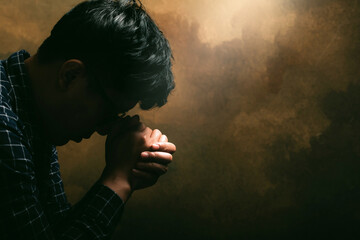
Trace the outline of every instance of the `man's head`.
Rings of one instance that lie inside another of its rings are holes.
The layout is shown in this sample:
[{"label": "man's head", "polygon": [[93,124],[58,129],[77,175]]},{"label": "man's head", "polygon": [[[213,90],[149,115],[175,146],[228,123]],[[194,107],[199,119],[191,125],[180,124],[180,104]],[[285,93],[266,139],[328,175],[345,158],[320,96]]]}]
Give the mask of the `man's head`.
[{"label": "man's head", "polygon": [[[166,104],[169,93],[174,87],[173,76],[171,70],[171,61],[172,55],[168,42],[153,21],[144,10],[141,4],[130,0],[95,0],[81,3],[64,15],[54,27],[49,36],[40,47],[36,56],[38,64],[44,66],[54,66],[56,93],[47,98],[53,98],[53,104],[40,103],[43,112],[42,117],[44,122],[49,122],[46,132],[53,128],[59,129],[50,134],[64,139],[52,141],[60,145],[68,139],[80,138],[84,136],[71,136],[71,132],[80,132],[87,135],[96,130],[98,125],[117,114],[130,110],[139,101],[141,109],[148,109]],[[71,116],[64,116],[79,111],[84,111],[83,115],[71,120]],[[109,102],[117,107],[105,112],[105,108],[109,108]],[[81,121],[92,122],[81,128]],[[91,114],[98,119],[91,120]],[[88,113],[98,108],[98,112]],[[47,113],[54,116],[46,116]],[[53,106],[54,112],[50,109]]]}]

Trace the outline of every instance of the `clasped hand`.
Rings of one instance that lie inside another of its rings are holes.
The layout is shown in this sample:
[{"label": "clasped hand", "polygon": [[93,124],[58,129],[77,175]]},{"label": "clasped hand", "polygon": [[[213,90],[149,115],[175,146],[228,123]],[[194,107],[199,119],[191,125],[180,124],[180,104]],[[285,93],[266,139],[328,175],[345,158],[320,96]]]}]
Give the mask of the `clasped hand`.
[{"label": "clasped hand", "polygon": [[157,129],[153,130],[141,123],[138,116],[131,117],[127,117],[123,119],[119,119],[119,122],[115,125],[107,136],[105,152],[106,154],[106,165],[102,177],[102,182],[120,195],[124,195],[124,191],[132,191],[151,186],[156,183],[160,176],[167,172],[168,168],[168,164],[172,162],[172,155],[176,150],[176,146],[172,143],[168,142],[168,138]]}]

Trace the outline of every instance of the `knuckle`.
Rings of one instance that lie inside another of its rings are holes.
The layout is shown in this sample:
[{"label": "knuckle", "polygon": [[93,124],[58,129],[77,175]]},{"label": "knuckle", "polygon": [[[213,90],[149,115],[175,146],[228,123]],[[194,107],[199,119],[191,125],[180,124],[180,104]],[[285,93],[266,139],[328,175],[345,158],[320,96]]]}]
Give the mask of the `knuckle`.
[{"label": "knuckle", "polygon": [[147,128],[145,124],[141,122],[139,125],[139,129],[142,130],[146,130],[146,128]]},{"label": "knuckle", "polygon": [[153,130],[148,127],[147,126],[144,130],[145,133],[150,134],[152,131]]},{"label": "knuckle", "polygon": [[165,142],[169,141],[168,140],[166,136],[164,135],[163,135],[160,137],[160,141]]},{"label": "knuckle", "polygon": [[146,135],[141,135],[139,139],[140,143],[145,143],[147,139]]}]

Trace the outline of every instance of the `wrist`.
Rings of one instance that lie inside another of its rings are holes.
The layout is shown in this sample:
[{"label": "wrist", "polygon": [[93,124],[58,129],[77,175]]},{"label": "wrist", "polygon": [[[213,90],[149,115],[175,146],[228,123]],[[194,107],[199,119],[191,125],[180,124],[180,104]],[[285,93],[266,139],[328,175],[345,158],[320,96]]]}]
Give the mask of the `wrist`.
[{"label": "wrist", "polygon": [[104,173],[100,180],[100,184],[101,183],[109,188],[115,192],[123,201],[124,202],[126,202],[130,196],[132,192],[131,184],[130,183],[127,177],[127,176],[116,175],[114,176],[104,176]]}]

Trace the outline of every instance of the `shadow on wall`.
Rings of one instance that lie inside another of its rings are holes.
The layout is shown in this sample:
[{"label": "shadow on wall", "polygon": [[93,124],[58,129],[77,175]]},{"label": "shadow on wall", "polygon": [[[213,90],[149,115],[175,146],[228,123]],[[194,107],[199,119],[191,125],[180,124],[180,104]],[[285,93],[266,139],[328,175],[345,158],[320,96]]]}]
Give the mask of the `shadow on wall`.
[{"label": "shadow on wall", "polygon": [[[350,85],[345,92],[332,92],[327,95],[322,102],[322,108],[331,123],[324,133],[317,137],[313,137],[310,142],[310,149],[295,151],[291,137],[284,136],[269,147],[270,156],[277,156],[277,159],[269,159],[266,174],[270,181],[277,186],[277,191],[265,196],[269,199],[291,199],[291,206],[285,206],[277,213],[261,220],[260,226],[267,226],[266,232],[270,233],[275,236],[289,236],[294,235],[291,239],[335,239],[353,239],[360,236],[360,231],[358,227],[360,220],[360,170],[360,85]],[[269,236],[267,234],[261,237]]]}]

